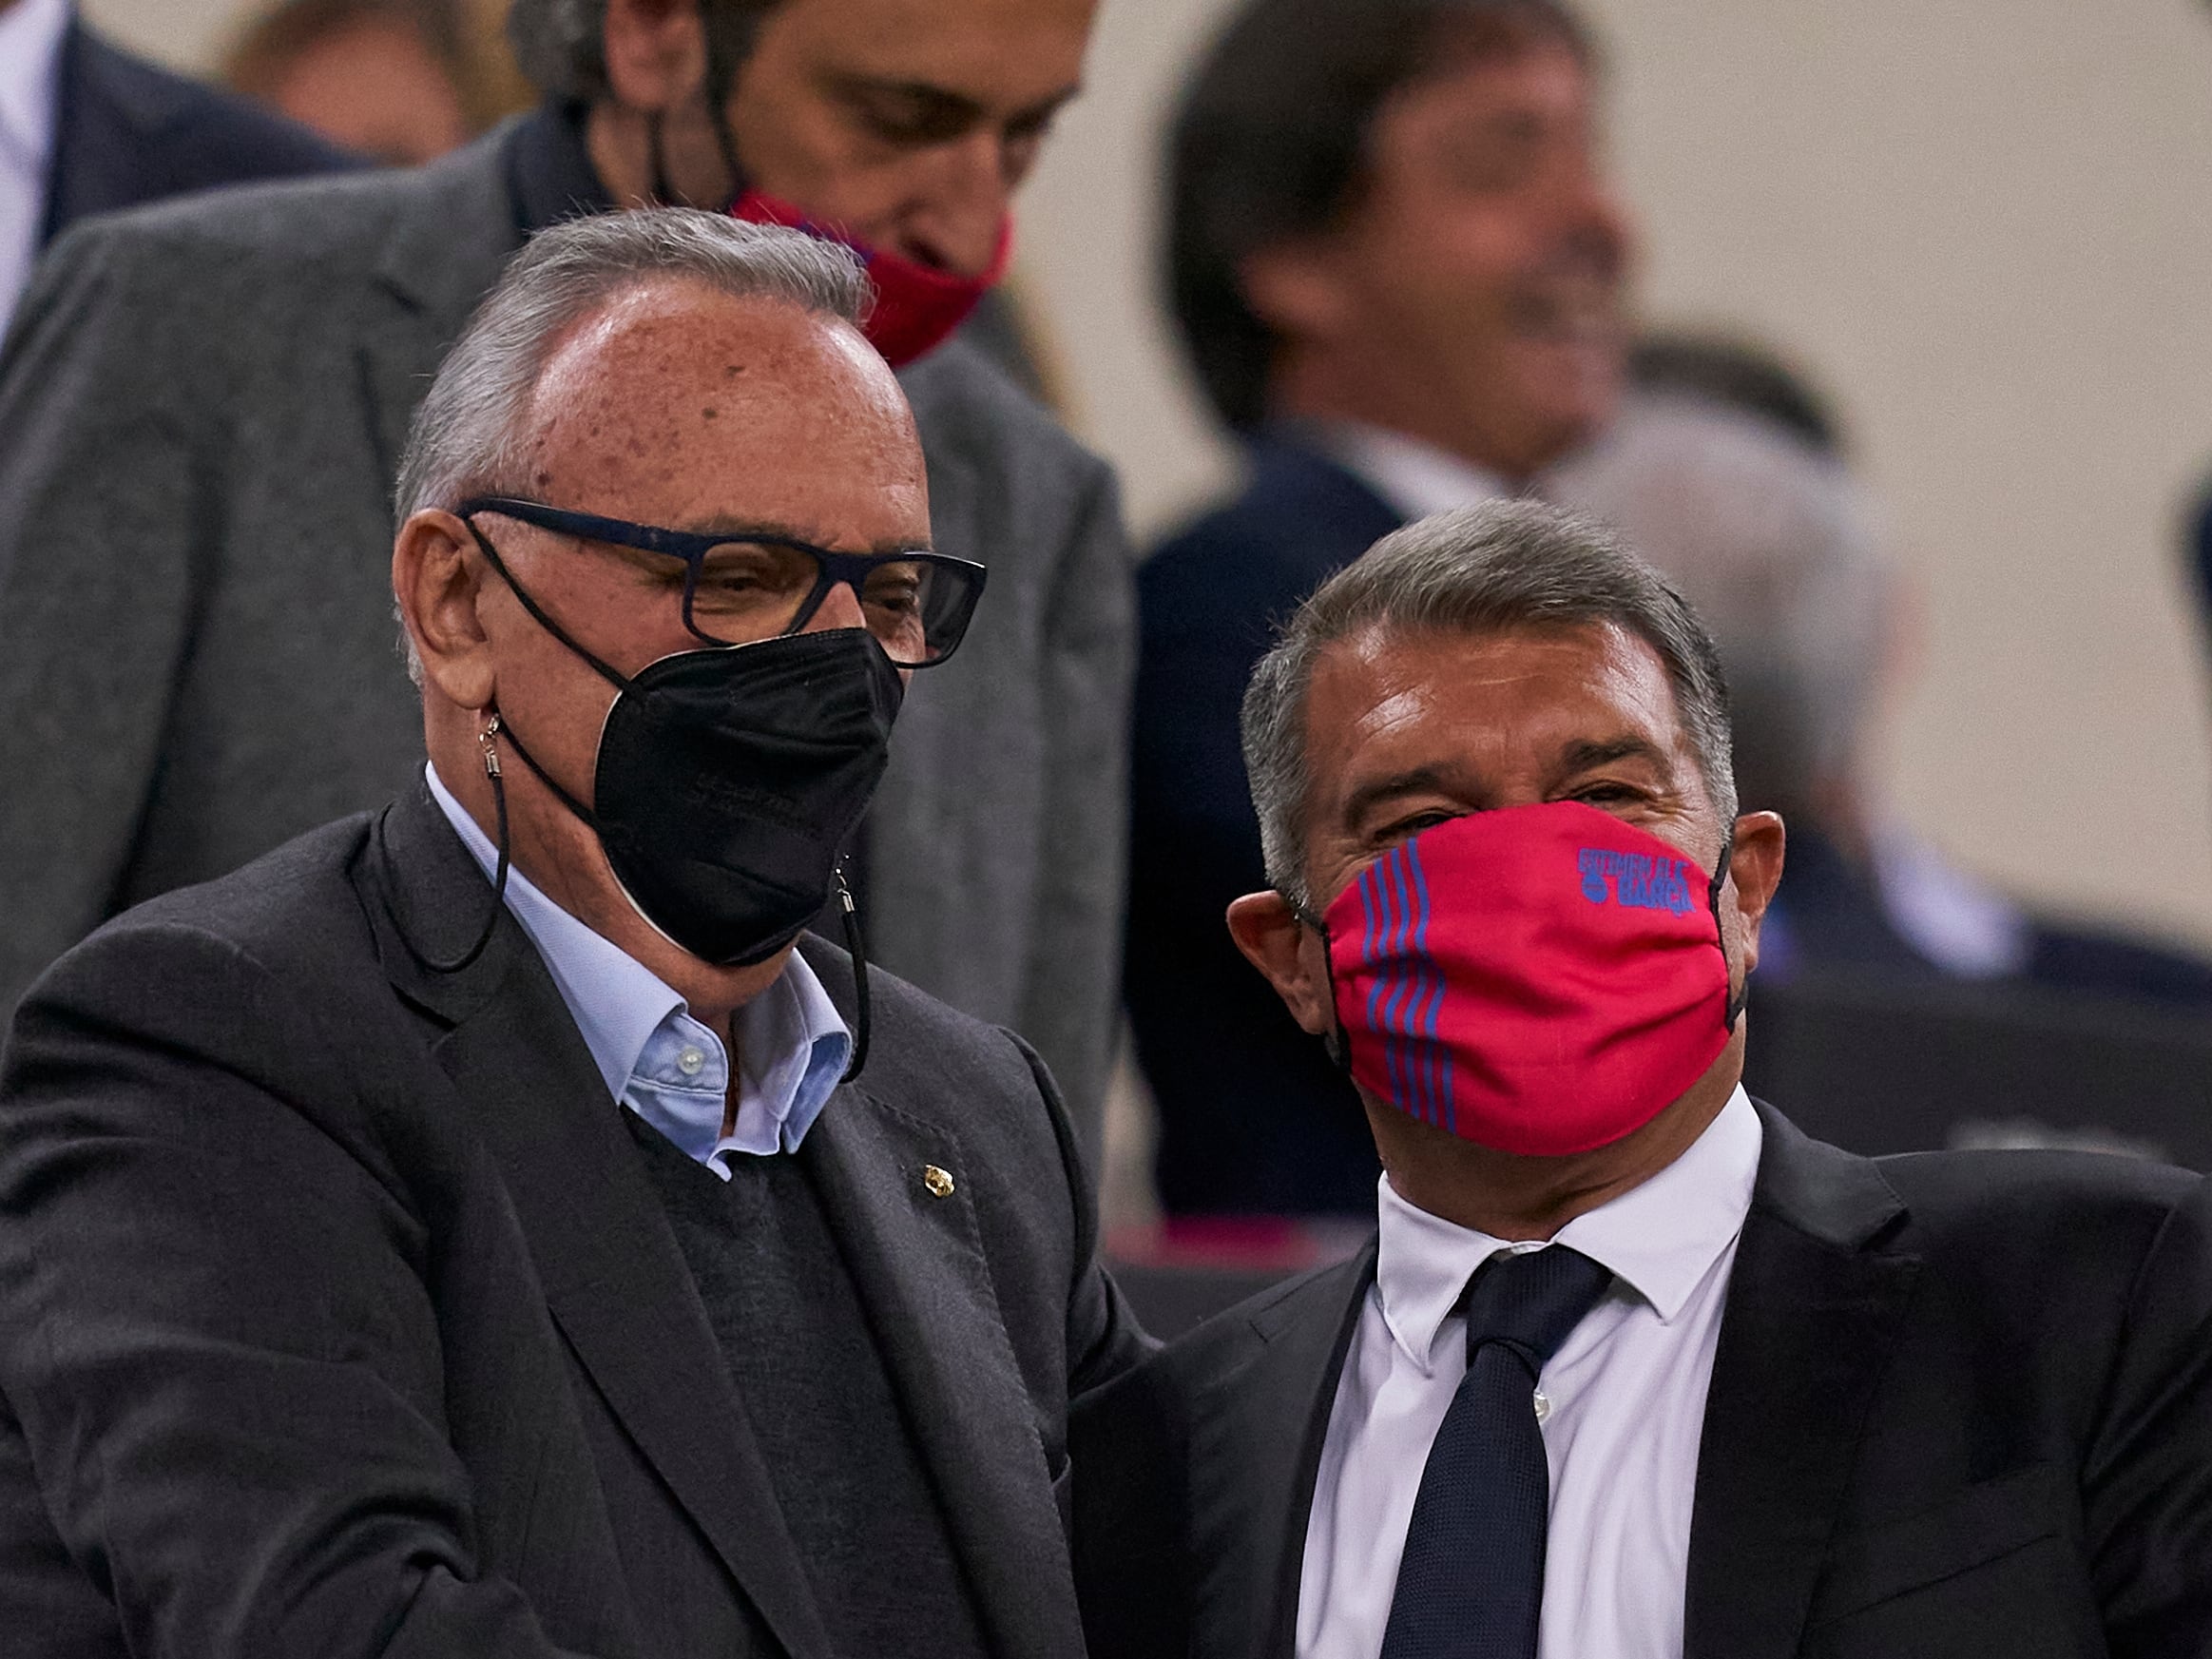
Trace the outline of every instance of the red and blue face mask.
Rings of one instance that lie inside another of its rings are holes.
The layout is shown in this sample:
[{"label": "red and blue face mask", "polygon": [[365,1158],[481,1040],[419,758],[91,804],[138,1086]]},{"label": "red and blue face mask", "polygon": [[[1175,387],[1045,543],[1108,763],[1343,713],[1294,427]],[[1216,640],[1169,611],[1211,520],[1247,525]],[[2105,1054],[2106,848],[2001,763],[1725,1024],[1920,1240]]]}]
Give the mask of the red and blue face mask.
[{"label": "red and blue face mask", "polygon": [[1528,1155],[1565,1156],[1603,1147],[1638,1129],[1699,1081],[1728,1043],[1736,1018],[1717,907],[1728,856],[1711,875],[1666,842],[1584,803],[1568,801],[1473,813],[1432,826],[1370,863],[1329,906],[1323,922],[1341,1057],[1361,1089],[1400,1110],[1484,1147]]},{"label": "red and blue face mask", "polygon": [[1011,255],[1011,217],[1002,221],[991,267],[976,277],[965,277],[927,266],[894,252],[859,241],[794,204],[748,188],[730,205],[730,215],[745,222],[781,225],[847,247],[862,261],[875,288],[875,301],[862,329],[867,338],[894,369],[926,354],[951,336],[1004,276]]}]

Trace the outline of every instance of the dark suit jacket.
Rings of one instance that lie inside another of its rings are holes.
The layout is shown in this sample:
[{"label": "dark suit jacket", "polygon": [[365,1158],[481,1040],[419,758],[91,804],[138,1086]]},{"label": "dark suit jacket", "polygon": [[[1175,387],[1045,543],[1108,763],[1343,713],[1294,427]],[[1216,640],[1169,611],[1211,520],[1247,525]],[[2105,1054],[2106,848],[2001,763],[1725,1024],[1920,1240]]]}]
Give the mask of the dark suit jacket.
[{"label": "dark suit jacket", "polygon": [[366,160],[333,145],[306,128],[247,101],[163,69],[114,46],[75,19],[63,40],[58,69],[57,119],[41,241],[49,241],[81,217],[225,184],[364,166]]},{"label": "dark suit jacket", "polygon": [[[2212,1206],[2204,1182],[2165,1167],[2076,1153],[1915,1154],[1870,1161],[1807,1139],[1764,1107],[1765,1147],[1722,1317],[1694,1497],[1684,1638],[1685,1659],[2174,1656],[2212,1653]],[[1078,1574],[1094,1659],[1287,1659],[1318,1458],[1344,1355],[1374,1274],[1373,1249],[1223,1314],[1083,1406],[1075,1423]]]},{"label": "dark suit jacket", "polygon": [[1376,1168],[1363,1116],[1348,1086],[1230,942],[1221,916],[1231,899],[1265,886],[1257,822],[1249,800],[1238,732],[1243,688],[1278,625],[1319,584],[1401,523],[1398,514],[1356,478],[1288,432],[1275,432],[1251,445],[1251,481],[1237,501],[1202,518],[1163,545],[1139,570],[1140,647],[1131,761],[1130,896],[1123,987],[1140,1057],[1160,1109],[1158,1173],[1163,1202],[1173,1212],[1369,1211]]},{"label": "dark suit jacket", "polygon": [[[317,830],[228,878],[140,907],[68,954],[23,1002],[0,1076],[0,1618],[10,1655],[696,1655],[827,1656],[826,1637],[708,1320],[629,1136],[540,957],[509,916],[472,967],[442,976],[422,964],[466,947],[491,895],[425,791],[392,808]],[[1144,1344],[1093,1257],[1094,1218],[1070,1130],[1048,1078],[1026,1048],[878,974],[868,1071],[834,1095],[799,1151],[841,1245],[995,1652],[1007,1659],[1081,1659],[1081,1635],[1064,1537],[1067,1399],[1125,1369]],[[811,939],[805,953],[850,1020],[854,983],[843,955]],[[930,1164],[953,1173],[955,1190],[934,1197],[921,1178]]]}]

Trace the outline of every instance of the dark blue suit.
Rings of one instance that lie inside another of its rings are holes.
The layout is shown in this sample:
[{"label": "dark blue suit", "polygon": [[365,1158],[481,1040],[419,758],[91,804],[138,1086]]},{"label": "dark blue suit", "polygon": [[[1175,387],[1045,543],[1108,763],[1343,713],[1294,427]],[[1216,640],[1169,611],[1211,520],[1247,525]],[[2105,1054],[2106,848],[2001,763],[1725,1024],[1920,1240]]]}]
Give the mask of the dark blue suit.
[{"label": "dark blue suit", "polygon": [[1363,1115],[1351,1088],[1230,941],[1222,917],[1231,899],[1267,886],[1241,752],[1238,720],[1245,684],[1279,623],[1319,584],[1401,523],[1400,514],[1347,471],[1290,434],[1276,431],[1252,443],[1250,482],[1241,495],[1169,538],[1139,571],[1141,636],[1132,757],[1131,896],[1124,988],[1140,1057],[1161,1111],[1158,1175],[1163,1202],[1171,1213],[1372,1211],[1376,1163]]},{"label": "dark blue suit", "polygon": [[78,218],[222,184],[337,170],[366,164],[305,128],[251,103],[156,67],[111,45],[81,23],[72,19],[59,55],[55,136],[41,241],[49,241]]}]

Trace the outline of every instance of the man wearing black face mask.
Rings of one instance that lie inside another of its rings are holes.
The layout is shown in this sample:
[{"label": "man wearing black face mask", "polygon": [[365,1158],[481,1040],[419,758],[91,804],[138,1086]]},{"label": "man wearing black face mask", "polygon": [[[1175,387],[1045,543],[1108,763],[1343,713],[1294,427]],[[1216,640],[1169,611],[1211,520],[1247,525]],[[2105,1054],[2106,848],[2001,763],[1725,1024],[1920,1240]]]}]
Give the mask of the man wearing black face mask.
[{"label": "man wearing black face mask", "polygon": [[545,103],[429,167],[108,220],[59,243],[30,289],[0,380],[0,1020],[40,969],[113,913],[172,888],[220,876],[320,821],[382,803],[414,770],[416,712],[390,666],[383,574],[393,485],[411,414],[467,317],[529,235],[570,217],[665,203],[803,226],[862,250],[876,297],[864,326],[901,376],[927,455],[937,540],[991,569],[994,626],[911,690],[904,737],[854,850],[853,883],[868,896],[881,961],[936,996],[1033,1041],[1094,1130],[1110,1062],[1121,906],[1127,691],[1134,651],[1132,578],[1110,474],[953,331],[1003,266],[1015,192],[1081,77],[1092,0],[512,0],[508,32]]},{"label": "man wearing black face mask", "polygon": [[899,387],[854,325],[864,292],[855,260],[819,241],[687,210],[644,210],[548,231],[516,261],[440,371],[409,438],[392,569],[431,760],[420,784],[385,811],[328,825],[229,878],[133,910],[64,957],[24,999],[0,1076],[0,1607],[12,1652],[912,1655],[1082,1654],[1064,1531],[1068,1400],[1128,1368],[1144,1344],[1096,1262],[1087,1181],[1050,1079],[1030,1051],[800,931],[840,887],[834,858],[881,776],[905,685],[958,647],[983,586],[977,567],[932,549],[924,464]]}]

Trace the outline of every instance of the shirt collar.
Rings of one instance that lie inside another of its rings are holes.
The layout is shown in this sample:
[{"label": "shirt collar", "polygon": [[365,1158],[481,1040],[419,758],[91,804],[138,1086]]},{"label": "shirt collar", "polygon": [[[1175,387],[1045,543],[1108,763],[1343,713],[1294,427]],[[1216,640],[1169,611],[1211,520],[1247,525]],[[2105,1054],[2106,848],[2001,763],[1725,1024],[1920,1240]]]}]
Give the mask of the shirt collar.
[{"label": "shirt collar", "polygon": [[[542,956],[613,1099],[631,1105],[701,1163],[733,1150],[761,1153],[796,1148],[841,1077],[851,1048],[851,1035],[811,968],[794,952],[779,978],[739,1013],[736,1032],[740,1054],[740,1110],[730,1137],[720,1137],[728,1058],[719,1036],[689,1015],[683,997],[649,970],[552,900],[510,864],[505,901]],[[433,799],[488,878],[496,868],[496,849],[429,764],[425,772]],[[687,1090],[658,1063],[664,1052],[672,1064],[687,1042],[698,1045],[707,1059],[694,1079],[705,1087]],[[656,1063],[646,1064],[649,1044]]]},{"label": "shirt collar", "polygon": [[[1554,1238],[1604,1265],[1668,1324],[1680,1315],[1693,1292],[1741,1230],[1750,1206],[1764,1132],[1755,1110],[1740,1085],[1712,1123],[1680,1157],[1648,1180],[1568,1223]],[[1476,1269],[1493,1255],[1544,1247],[1541,1244],[1505,1242],[1421,1210],[1399,1196],[1385,1175],[1379,1185],[1376,1282],[1385,1322],[1399,1348],[1424,1375],[1430,1374],[1436,1339]]]},{"label": "shirt collar", "polygon": [[69,0],[22,0],[0,14],[0,149],[14,165],[42,175],[54,145],[59,56],[70,17]]},{"label": "shirt collar", "polygon": [[1311,422],[1309,430],[1324,449],[1410,520],[1518,493],[1504,477],[1421,439],[1365,423],[1350,421]]}]

